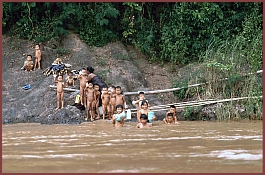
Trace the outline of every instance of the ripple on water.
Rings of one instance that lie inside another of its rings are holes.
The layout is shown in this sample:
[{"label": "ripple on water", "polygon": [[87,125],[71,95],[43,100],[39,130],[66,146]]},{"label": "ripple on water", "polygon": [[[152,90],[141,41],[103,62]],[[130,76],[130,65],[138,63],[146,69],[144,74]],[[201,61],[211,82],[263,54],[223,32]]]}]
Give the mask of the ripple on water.
[{"label": "ripple on water", "polygon": [[250,152],[247,150],[218,150],[216,151],[212,151],[210,154],[214,156],[217,156],[218,158],[222,158],[234,160],[261,160],[262,158],[262,152],[261,150],[258,154],[256,150],[256,154],[252,154],[253,152],[254,151]]},{"label": "ripple on water", "polygon": [[212,151],[208,154],[207,154],[190,153],[189,156],[190,157],[213,157],[222,158],[230,160],[261,160],[262,158],[262,150],[250,150],[252,151],[246,150],[214,150],[216,151]]}]

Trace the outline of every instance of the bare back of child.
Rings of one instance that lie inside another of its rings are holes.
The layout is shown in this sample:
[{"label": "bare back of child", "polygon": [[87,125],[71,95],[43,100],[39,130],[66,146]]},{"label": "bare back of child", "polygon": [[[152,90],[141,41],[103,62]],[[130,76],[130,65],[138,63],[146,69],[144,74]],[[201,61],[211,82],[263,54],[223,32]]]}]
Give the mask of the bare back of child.
[{"label": "bare back of child", "polygon": [[96,98],[93,105],[94,110],[97,114],[96,120],[97,119],[101,118],[100,117],[99,105],[99,101],[101,97],[101,94],[99,90],[100,90],[100,86],[98,84],[94,84],[94,89]]}]

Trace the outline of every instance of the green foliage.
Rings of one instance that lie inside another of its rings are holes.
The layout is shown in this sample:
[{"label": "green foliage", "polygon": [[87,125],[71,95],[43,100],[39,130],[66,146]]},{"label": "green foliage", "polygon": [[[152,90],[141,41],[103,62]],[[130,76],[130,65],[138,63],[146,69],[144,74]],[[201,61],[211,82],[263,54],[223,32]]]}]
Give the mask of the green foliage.
[{"label": "green foliage", "polygon": [[185,120],[187,120],[192,121],[198,119],[193,115],[194,111],[194,108],[192,107],[186,107],[183,113],[183,114],[185,118]]},{"label": "green foliage", "polygon": [[[148,56],[151,61],[168,62],[172,62],[172,67],[176,64],[185,64],[204,60],[203,56],[205,51],[213,39],[218,40],[224,40],[237,37],[239,33],[242,33],[241,38],[249,42],[258,41],[263,37],[254,31],[262,30],[262,3],[256,2],[244,3],[240,2],[236,3],[230,3],[222,2],[218,3],[208,2],[165,2],[157,3],[135,2],[119,2],[115,3],[103,2],[18,2],[4,2],[2,23],[3,33],[8,33],[11,35],[16,35],[20,38],[31,40],[37,42],[45,42],[51,40],[57,40],[58,42],[53,42],[55,47],[59,47],[61,39],[68,35],[70,30],[71,31],[79,34],[80,38],[91,46],[102,46],[112,41],[121,40],[128,44],[132,44]],[[255,58],[260,57],[261,53],[257,51],[259,49],[253,49],[252,54]],[[248,48],[248,45],[243,46]]]},{"label": "green foliage", "polygon": [[180,82],[178,81],[174,82],[172,86],[174,87],[172,88],[182,88],[182,89],[175,91],[173,91],[174,96],[176,96],[180,99],[184,99],[186,96],[186,94],[188,89],[187,85],[188,87],[187,81],[185,78],[184,80]]}]

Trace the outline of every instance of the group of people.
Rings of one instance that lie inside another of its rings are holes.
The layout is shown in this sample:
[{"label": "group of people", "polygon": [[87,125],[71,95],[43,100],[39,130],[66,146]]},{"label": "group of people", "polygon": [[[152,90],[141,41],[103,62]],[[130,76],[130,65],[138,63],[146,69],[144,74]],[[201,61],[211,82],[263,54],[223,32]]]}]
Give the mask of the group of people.
[{"label": "group of people", "polygon": [[[75,81],[78,80],[80,81],[80,98],[79,102],[86,109],[86,113],[85,120],[88,120],[89,116],[91,121],[95,120],[100,118],[100,112],[99,107],[102,106],[103,116],[103,121],[108,115],[108,119],[110,119],[115,127],[122,127],[124,124],[126,118],[126,114],[125,110],[128,109],[126,102],[125,97],[122,92],[122,88],[119,86],[114,86],[108,87],[106,83],[98,76],[94,74],[94,70],[91,66],[80,70],[76,76],[73,71],[68,71],[68,76],[66,77],[64,83],[63,73],[58,74],[54,74],[54,83],[56,84],[57,98],[57,109],[64,108],[64,87],[75,86]],[[156,118],[154,112],[150,111],[150,105],[146,99],[143,91],[138,94],[138,100],[133,101],[133,105],[137,108],[137,114],[136,114],[138,123],[135,127],[138,128],[152,127],[152,123]],[[32,55],[27,55],[27,59],[24,63],[22,68],[26,71],[31,71],[36,69],[36,67],[41,68],[41,56],[40,45],[36,43],[35,48],[35,65],[32,60]],[[173,105],[171,105],[169,111],[167,112],[163,121],[166,124],[172,124],[177,123],[176,111],[176,107]],[[62,61],[56,59],[56,61]]]},{"label": "group of people", "polygon": [[32,59],[32,55],[28,54],[30,55],[27,55],[26,61],[24,63],[22,68],[21,69],[26,71],[30,71],[35,70],[38,65],[38,69],[42,68],[41,67],[41,55],[40,46],[41,45],[37,44],[35,46],[35,65]]},{"label": "group of people", "polygon": [[[79,103],[84,106],[86,110],[86,114],[85,118],[86,122],[90,116],[90,121],[93,121],[100,118],[99,106],[102,106],[103,115],[102,117],[104,121],[107,115],[108,119],[112,121],[113,126],[117,127],[121,127],[125,124],[126,114],[125,110],[128,109],[126,102],[125,97],[122,92],[122,88],[119,86],[112,86],[108,87],[106,83],[100,79],[97,75],[93,73],[94,69],[91,67],[81,69],[78,75],[73,76],[73,72],[69,72],[66,78],[66,84],[64,84],[63,79],[63,75],[58,75],[56,80],[54,76],[54,82],[57,86],[57,109],[64,107],[64,94],[63,87],[75,86],[75,80],[80,80],[80,98]],[[137,101],[133,101],[133,105],[135,105],[137,109],[137,115],[136,113],[138,123],[135,128],[139,128],[152,127],[152,123],[156,118],[155,114],[150,109],[150,105],[147,99],[146,100],[144,92],[139,92]],[[176,111],[176,107],[173,105],[171,105],[169,111],[165,113],[165,117],[162,121],[166,124],[173,124],[177,123]]]},{"label": "group of people", "polygon": [[[156,119],[156,117],[152,111],[150,109],[150,105],[147,99],[145,99],[145,95],[144,92],[139,92],[138,96],[138,100],[134,101],[133,102],[137,109],[137,119],[138,123],[136,126],[136,128],[152,127],[152,121]],[[176,107],[173,105],[171,105],[169,111],[166,112],[165,117],[162,121],[166,124],[173,124],[178,123],[176,113]]]}]

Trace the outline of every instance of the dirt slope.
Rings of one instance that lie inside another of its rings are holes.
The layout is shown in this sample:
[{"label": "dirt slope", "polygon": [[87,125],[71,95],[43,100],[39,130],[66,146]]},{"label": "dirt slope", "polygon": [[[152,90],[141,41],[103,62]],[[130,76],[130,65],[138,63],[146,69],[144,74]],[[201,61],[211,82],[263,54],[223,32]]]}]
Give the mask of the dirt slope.
[{"label": "dirt slope", "polygon": [[[80,40],[76,35],[72,34],[63,41],[61,48],[70,52],[65,55],[57,55],[56,50],[49,47],[49,43],[45,43],[41,45],[42,55],[42,69],[30,72],[26,72],[20,69],[26,58],[26,54],[30,54],[34,55],[34,43],[9,37],[3,36],[2,41],[3,45],[2,52],[2,97],[3,103],[2,110],[2,123],[33,122],[37,122],[49,124],[58,123],[79,123],[83,122],[83,117],[84,113],[72,106],[76,93],[65,93],[65,105],[68,107],[55,112],[56,104],[56,92],[48,87],[53,84],[53,76],[45,77],[42,72],[46,68],[58,57],[62,58],[64,63],[68,63],[72,65],[72,69],[79,69],[83,67],[92,66],[97,74],[109,85],[121,86],[124,91],[134,91],[164,89],[170,88],[173,74],[168,70],[166,65],[162,66],[149,63],[143,55],[131,47],[126,47],[120,43],[112,43],[100,48],[91,48]],[[158,95],[146,95],[152,105],[159,105],[176,101],[171,92]],[[31,89],[27,90],[21,89],[26,83],[31,83]],[[163,118],[165,111],[156,113],[159,119]],[[129,104],[136,96],[125,97]]]}]

